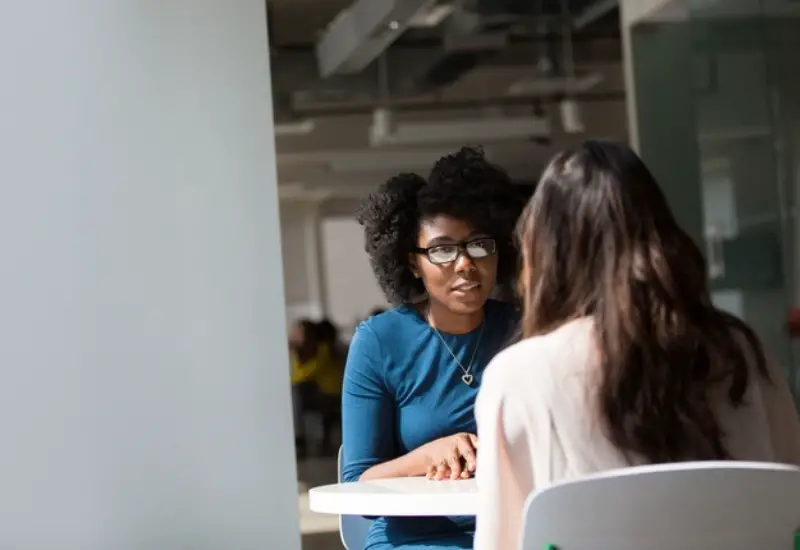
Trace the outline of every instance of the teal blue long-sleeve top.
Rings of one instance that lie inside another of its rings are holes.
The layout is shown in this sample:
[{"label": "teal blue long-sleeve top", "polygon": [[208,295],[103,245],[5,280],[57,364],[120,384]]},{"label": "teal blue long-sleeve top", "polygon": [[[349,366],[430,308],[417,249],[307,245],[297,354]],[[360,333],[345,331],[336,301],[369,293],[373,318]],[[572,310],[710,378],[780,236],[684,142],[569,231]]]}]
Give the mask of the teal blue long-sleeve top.
[{"label": "teal blue long-sleeve top", "polygon": [[[488,300],[483,325],[470,333],[459,335],[443,334],[441,339],[413,306],[402,306],[369,319],[358,327],[351,343],[345,373],[342,400],[343,464],[342,478],[345,482],[356,481],[368,468],[401,456],[435,439],[462,432],[476,433],[474,405],[485,367],[493,356],[508,344],[516,323],[515,309],[509,304]],[[424,518],[377,518],[369,532],[365,548],[369,550],[403,549],[472,548],[474,532],[474,517]],[[475,353],[471,371],[475,379],[469,387],[462,380],[463,372],[445,345],[443,339],[465,368]]]}]

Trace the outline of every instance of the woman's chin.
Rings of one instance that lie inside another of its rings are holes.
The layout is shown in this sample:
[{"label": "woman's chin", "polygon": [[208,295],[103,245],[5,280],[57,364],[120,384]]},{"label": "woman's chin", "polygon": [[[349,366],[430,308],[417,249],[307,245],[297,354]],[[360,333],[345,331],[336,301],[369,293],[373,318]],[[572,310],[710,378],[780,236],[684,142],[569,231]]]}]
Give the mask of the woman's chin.
[{"label": "woman's chin", "polygon": [[471,290],[469,291],[453,291],[450,296],[447,305],[449,310],[455,313],[465,315],[475,314],[481,310],[484,306],[488,297],[482,292],[478,290]]}]

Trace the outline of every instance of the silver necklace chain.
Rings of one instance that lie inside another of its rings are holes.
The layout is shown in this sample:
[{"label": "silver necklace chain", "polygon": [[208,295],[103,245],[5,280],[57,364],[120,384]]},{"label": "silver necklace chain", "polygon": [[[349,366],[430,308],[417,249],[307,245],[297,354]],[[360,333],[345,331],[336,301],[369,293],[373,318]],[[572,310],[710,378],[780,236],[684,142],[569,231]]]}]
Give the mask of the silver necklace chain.
[{"label": "silver necklace chain", "polygon": [[477,339],[471,358],[466,368],[464,366],[444,339],[440,332],[434,327],[432,327],[442,343],[455,361],[463,373],[461,379],[467,386],[471,386],[474,379],[474,375],[471,372],[476,355],[482,338],[483,332],[486,322],[484,317],[481,327],[478,339]]}]

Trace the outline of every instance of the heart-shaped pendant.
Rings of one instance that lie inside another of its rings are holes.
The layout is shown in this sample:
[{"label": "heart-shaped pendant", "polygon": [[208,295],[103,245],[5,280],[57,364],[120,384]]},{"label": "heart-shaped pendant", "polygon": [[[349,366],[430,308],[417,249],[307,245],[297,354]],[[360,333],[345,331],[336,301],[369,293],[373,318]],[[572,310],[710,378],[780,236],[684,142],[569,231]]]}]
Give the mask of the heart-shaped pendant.
[{"label": "heart-shaped pendant", "polygon": [[462,380],[466,385],[471,386],[472,383],[474,379],[473,375],[469,373],[464,373],[462,376]]}]

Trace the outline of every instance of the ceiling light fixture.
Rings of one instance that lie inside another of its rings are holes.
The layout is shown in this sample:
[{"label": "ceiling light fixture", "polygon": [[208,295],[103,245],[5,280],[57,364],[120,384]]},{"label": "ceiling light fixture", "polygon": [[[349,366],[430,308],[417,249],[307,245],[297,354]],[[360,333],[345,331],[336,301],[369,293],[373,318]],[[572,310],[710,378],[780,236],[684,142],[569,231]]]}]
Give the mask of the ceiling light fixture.
[{"label": "ceiling light fixture", "polygon": [[312,119],[305,119],[305,120],[282,123],[278,123],[274,125],[275,135],[280,137],[285,136],[301,136],[313,133],[316,127],[315,121]]}]

